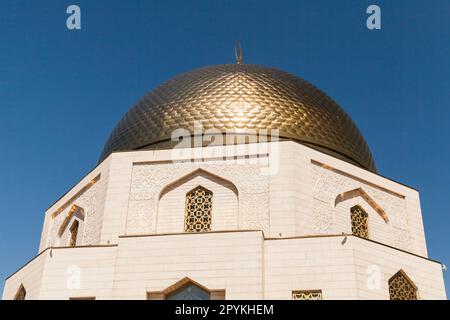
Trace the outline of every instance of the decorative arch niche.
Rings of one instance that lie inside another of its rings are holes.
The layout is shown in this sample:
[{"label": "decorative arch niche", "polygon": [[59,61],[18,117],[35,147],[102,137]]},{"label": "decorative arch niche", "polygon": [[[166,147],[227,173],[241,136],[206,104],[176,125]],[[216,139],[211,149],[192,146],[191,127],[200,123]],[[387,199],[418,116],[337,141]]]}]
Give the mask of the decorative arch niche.
[{"label": "decorative arch niche", "polygon": [[227,185],[230,190],[232,190],[238,197],[238,190],[235,184],[231,181],[213,173],[204,169],[200,168],[191,172],[176,179],[169,183],[161,189],[158,199],[160,200],[164,195],[175,188],[183,183],[183,181],[190,180],[196,177],[200,176],[204,176],[210,178],[214,178],[222,182]]},{"label": "decorative arch niche", "polygon": [[[239,227],[239,205],[238,190],[236,186],[230,181],[212,173],[202,169],[197,169],[192,172],[179,178],[162,188],[158,197],[156,227],[156,232],[161,233],[196,232],[226,230],[237,230]],[[201,225],[195,222],[205,221],[203,228],[196,228]],[[194,201],[199,201],[196,209]],[[190,217],[191,225],[187,222]],[[195,206],[190,210],[191,205]]]},{"label": "decorative arch niche", "polygon": [[66,217],[62,223],[58,231],[58,235],[60,240],[60,245],[76,246],[82,243],[82,232],[84,228],[85,214],[84,209],[74,204],[69,211]]},{"label": "decorative arch niche", "polygon": [[360,197],[372,207],[380,216],[387,224],[389,221],[388,216],[384,209],[361,188],[357,188],[357,189],[350,190],[339,194],[335,199],[334,206],[336,207],[339,203],[344,202],[351,199],[356,197]]}]

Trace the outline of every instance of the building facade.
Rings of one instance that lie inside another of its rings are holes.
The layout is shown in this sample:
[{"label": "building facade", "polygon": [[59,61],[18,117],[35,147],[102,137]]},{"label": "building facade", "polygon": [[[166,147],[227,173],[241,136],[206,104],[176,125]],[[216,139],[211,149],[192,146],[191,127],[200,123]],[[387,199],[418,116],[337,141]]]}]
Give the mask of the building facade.
[{"label": "building facade", "polygon": [[352,120],[334,101],[312,85],[292,75],[270,68],[238,64],[202,68],[173,78],[147,95],[128,112],[113,131],[96,167],[46,211],[38,255],[13,274],[6,281],[2,299],[446,299],[441,263],[428,258],[418,191],[377,174],[370,150]]}]

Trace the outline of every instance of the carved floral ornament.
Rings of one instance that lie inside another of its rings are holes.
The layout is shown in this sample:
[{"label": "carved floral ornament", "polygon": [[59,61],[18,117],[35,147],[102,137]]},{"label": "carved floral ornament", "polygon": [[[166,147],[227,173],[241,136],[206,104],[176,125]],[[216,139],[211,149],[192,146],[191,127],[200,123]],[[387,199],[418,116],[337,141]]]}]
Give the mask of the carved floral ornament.
[{"label": "carved floral ornament", "polygon": [[[210,180],[214,177],[226,183],[231,191],[235,193],[238,203],[237,212],[240,218],[239,225],[246,229],[260,229],[268,232],[269,218],[269,181],[267,175],[261,174],[261,165],[254,165],[230,166],[222,161],[212,162],[207,161],[200,164],[190,163],[176,163],[169,167],[164,165],[149,163],[134,163],[130,191],[130,199],[127,220],[126,234],[155,232],[159,207],[159,202],[163,196],[182,181],[198,175],[204,176]],[[185,201],[184,197],[181,201]]]}]

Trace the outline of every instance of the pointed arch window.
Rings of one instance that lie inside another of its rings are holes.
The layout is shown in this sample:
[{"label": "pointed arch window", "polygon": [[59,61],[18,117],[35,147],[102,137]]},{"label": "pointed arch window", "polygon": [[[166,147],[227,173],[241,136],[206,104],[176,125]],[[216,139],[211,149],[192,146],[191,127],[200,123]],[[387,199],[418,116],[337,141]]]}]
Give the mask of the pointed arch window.
[{"label": "pointed arch window", "polygon": [[390,300],[417,300],[417,288],[415,285],[402,269],[394,275],[394,276],[390,278],[388,283],[389,285],[389,290]]},{"label": "pointed arch window", "polygon": [[198,286],[192,283],[190,283],[186,285],[171,293],[166,296],[166,300],[210,300],[210,292],[209,292]]},{"label": "pointed arch window", "polygon": [[23,285],[21,285],[14,298],[14,300],[25,300],[26,298],[26,291]]},{"label": "pointed arch window", "polygon": [[75,220],[70,228],[70,239],[69,246],[73,247],[76,246],[77,242],[78,231],[79,229],[79,224],[78,220]]},{"label": "pointed arch window", "polygon": [[212,290],[206,287],[187,277],[186,277],[172,285],[162,291],[151,291],[147,292],[147,299],[150,300],[225,300],[225,290]]},{"label": "pointed arch window", "polygon": [[185,232],[206,232],[211,230],[212,210],[212,201],[213,193],[207,189],[201,186],[198,186],[190,191],[186,194],[185,217]]},{"label": "pointed arch window", "polygon": [[73,247],[82,243],[82,238],[84,226],[84,222],[85,216],[84,209],[76,205],[73,205],[62,223],[58,231],[58,235],[60,239],[58,245],[69,246]]},{"label": "pointed arch window", "polygon": [[361,206],[357,205],[350,209],[351,213],[351,220],[352,234],[356,236],[368,239],[369,238],[368,225],[368,214],[363,210]]}]

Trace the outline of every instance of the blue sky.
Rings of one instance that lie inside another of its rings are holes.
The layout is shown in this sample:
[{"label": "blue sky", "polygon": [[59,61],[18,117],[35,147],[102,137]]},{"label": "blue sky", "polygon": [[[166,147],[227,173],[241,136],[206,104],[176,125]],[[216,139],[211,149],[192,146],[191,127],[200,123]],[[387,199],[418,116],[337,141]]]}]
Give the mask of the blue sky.
[{"label": "blue sky", "polygon": [[[4,279],[37,253],[45,209],[95,166],[103,146],[111,130],[124,113],[144,94],[162,82],[177,74],[200,66],[234,62],[233,48],[237,39],[241,39],[244,52],[244,62],[272,66],[298,75],[324,90],[346,110],[357,124],[371,148],[380,174],[420,190],[429,256],[450,266],[450,168],[450,2],[445,0],[347,1],[204,0],[200,1],[102,1],[0,0],[0,200],[0,279]],[[66,27],[66,7],[71,4],[80,5],[82,13],[82,31],[69,31]],[[382,12],[382,30],[369,31],[366,27],[366,7],[371,4],[380,5]],[[450,285],[450,270],[444,273]]]}]

